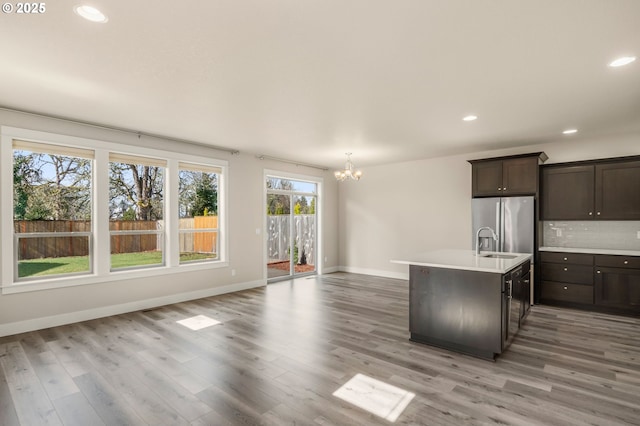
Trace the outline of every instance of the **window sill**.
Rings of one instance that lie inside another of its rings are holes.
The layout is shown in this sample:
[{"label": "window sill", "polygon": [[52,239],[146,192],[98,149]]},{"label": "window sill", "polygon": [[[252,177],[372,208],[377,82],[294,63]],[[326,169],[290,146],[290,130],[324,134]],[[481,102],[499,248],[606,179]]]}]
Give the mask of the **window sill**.
[{"label": "window sill", "polygon": [[100,276],[95,275],[70,276],[29,281],[25,281],[1,286],[3,295],[46,290],[78,286],[107,283],[112,282],[172,274],[177,274],[185,272],[216,269],[230,266],[228,261],[217,261],[213,262],[180,265],[173,267],[156,267],[130,270],[114,271]]}]

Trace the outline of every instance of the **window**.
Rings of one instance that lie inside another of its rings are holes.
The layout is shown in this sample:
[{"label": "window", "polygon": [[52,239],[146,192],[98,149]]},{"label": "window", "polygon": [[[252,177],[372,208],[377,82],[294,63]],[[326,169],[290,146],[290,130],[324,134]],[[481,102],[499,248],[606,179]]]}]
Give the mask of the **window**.
[{"label": "window", "polygon": [[112,270],[145,266],[157,266],[165,264],[164,253],[165,241],[164,226],[164,205],[163,198],[166,161],[134,156],[111,153],[109,157],[109,200],[110,258]]},{"label": "window", "polygon": [[92,272],[92,165],[93,151],[53,145],[13,140],[13,182],[14,280],[18,281],[35,279],[45,276],[88,274]]},{"label": "window", "polygon": [[0,136],[0,227],[3,236],[13,236],[0,241],[1,284],[2,294],[95,283],[203,269],[227,267],[226,210],[226,161],[186,154],[2,126]]},{"label": "window", "polygon": [[220,169],[215,167],[185,163],[180,162],[179,167],[179,195],[178,199],[179,207],[179,229],[180,263],[188,263],[208,261],[218,259],[219,248],[218,237],[219,228],[218,203],[218,189]]}]

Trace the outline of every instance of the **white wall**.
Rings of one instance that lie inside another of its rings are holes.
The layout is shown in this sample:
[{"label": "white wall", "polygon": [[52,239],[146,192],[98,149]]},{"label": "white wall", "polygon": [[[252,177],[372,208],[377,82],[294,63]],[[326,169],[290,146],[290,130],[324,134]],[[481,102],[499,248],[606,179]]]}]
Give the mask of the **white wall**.
[{"label": "white wall", "polygon": [[[229,267],[161,276],[22,293],[0,295],[0,336],[54,325],[160,305],[265,284],[263,261],[264,243],[263,216],[266,210],[263,204],[263,169],[270,169],[325,178],[322,207],[324,229],[320,237],[327,260],[319,265],[326,270],[336,269],[338,264],[337,211],[337,184],[331,173],[274,161],[256,159],[254,154],[244,153],[233,155],[200,146],[148,138],[60,121],[10,112],[0,111],[0,126],[9,126],[126,144],[135,145],[222,159],[229,161],[228,192],[228,209]],[[233,141],[213,141],[218,145],[233,147]],[[237,271],[235,277],[230,273],[233,268]],[[256,235],[256,229],[260,229],[260,235]],[[5,257],[11,253],[1,253]]]},{"label": "white wall", "polygon": [[624,135],[585,140],[564,138],[550,143],[510,149],[490,151],[363,168],[364,176],[359,182],[342,182],[339,187],[339,214],[340,270],[408,279],[408,268],[404,265],[391,264],[390,259],[407,257],[414,253],[443,248],[471,249],[471,166],[466,160],[543,151],[550,157],[545,164],[633,155],[640,155],[640,135]]}]

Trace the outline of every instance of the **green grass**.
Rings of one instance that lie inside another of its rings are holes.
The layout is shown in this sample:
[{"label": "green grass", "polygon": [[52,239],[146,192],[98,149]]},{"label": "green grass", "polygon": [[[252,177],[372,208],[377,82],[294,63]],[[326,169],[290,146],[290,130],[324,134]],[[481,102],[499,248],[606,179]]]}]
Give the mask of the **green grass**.
[{"label": "green grass", "polygon": [[74,256],[72,257],[35,259],[20,261],[18,265],[18,276],[21,278],[28,277],[32,277],[83,272],[89,272],[89,261],[88,256]]},{"label": "green grass", "polygon": [[[25,260],[19,262],[18,269],[19,278],[78,273],[87,273],[90,269],[88,256],[75,256],[71,257],[49,258]],[[111,269],[117,269],[149,265],[158,265],[162,264],[162,253],[158,251],[116,254],[111,255]],[[204,253],[180,253],[180,261],[185,262],[215,258],[215,255]]]},{"label": "green grass", "polygon": [[157,265],[162,264],[162,252],[156,251],[151,251],[147,252],[131,253],[111,254],[111,269],[129,268],[129,267],[149,265]]}]

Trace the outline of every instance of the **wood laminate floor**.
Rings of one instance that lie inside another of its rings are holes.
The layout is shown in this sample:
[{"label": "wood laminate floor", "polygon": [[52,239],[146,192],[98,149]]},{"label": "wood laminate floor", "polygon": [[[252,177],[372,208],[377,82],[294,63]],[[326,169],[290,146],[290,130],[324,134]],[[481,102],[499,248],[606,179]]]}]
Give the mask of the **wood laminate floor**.
[{"label": "wood laminate floor", "polygon": [[[489,424],[546,425],[599,425],[640,424],[640,319],[536,306],[509,350],[493,363],[408,341],[408,282],[353,274],[338,273],[282,282],[262,288],[17,335],[0,338],[0,425],[282,425],[380,425],[392,423],[332,395],[358,373],[416,394],[394,424],[435,425]],[[202,314],[222,323],[195,332],[175,322]]]}]

